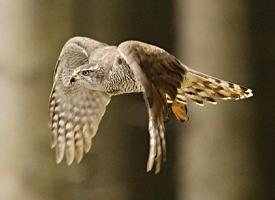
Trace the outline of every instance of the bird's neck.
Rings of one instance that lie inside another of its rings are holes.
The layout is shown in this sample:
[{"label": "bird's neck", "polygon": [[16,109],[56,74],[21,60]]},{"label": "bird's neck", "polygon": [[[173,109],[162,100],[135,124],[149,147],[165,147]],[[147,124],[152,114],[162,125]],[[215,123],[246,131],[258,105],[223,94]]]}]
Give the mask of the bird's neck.
[{"label": "bird's neck", "polygon": [[142,88],[141,84],[137,83],[135,79],[135,77],[132,70],[130,69],[128,65],[120,65],[112,68],[113,69],[109,72],[109,76],[104,85],[106,92],[112,95],[116,95],[126,93],[142,92],[143,89]]}]

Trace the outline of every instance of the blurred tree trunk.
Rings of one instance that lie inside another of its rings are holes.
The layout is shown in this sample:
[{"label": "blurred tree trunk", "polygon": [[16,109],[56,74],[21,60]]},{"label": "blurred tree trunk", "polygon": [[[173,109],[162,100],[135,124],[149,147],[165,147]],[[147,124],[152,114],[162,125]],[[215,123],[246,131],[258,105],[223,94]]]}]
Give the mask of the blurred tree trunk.
[{"label": "blurred tree trunk", "polygon": [[49,149],[49,140],[47,123],[48,119],[48,112],[47,105],[50,89],[48,83],[52,76],[47,76],[54,66],[56,62],[52,58],[57,56],[61,46],[70,31],[70,23],[65,17],[70,15],[64,11],[62,17],[57,9],[60,5],[69,12],[70,1],[60,1],[56,4],[51,1],[34,1],[24,0],[8,1],[0,0],[0,26],[1,38],[0,61],[0,88],[1,92],[0,103],[1,107],[0,118],[0,155],[1,159],[0,172],[0,199],[10,200],[17,199],[27,200],[48,199],[52,199],[53,191],[52,177],[56,175],[51,171],[51,166],[55,166],[53,155]]},{"label": "blurred tree trunk", "polygon": [[[189,106],[190,121],[186,125],[187,129],[186,133],[179,142],[179,149],[182,153],[181,161],[178,168],[180,174],[179,195],[179,199],[191,200],[198,200],[202,199],[207,200],[230,200],[259,199],[261,180],[256,174],[258,173],[255,143],[255,137],[252,133],[251,123],[254,122],[251,109],[253,100],[233,102],[221,102],[216,106],[208,105],[202,108],[194,105]],[[226,0],[203,1],[195,0],[176,0],[177,4],[178,34],[178,41],[177,46],[182,59],[185,63],[202,72],[227,80],[249,86],[248,79],[251,79],[251,71],[249,59],[248,26],[248,8],[247,1],[243,0],[226,1]]]},{"label": "blurred tree trunk", "polygon": [[271,200],[275,199],[275,175],[274,171],[275,167],[275,158],[274,154],[275,150],[275,133],[274,129],[275,109],[274,103],[275,95],[274,89],[275,81],[275,39],[274,41],[275,33],[275,28],[274,24],[275,14],[275,0],[268,0],[263,3],[261,1],[253,0],[251,2],[251,33],[250,37],[252,42],[251,51],[251,59],[253,63],[252,67],[254,71],[253,81],[255,90],[255,99],[257,100],[257,104],[255,107],[255,111],[257,118],[257,123],[253,124],[256,133],[257,143],[259,146],[258,153],[260,157],[259,162],[261,165],[261,171],[264,176],[264,180],[263,184],[264,192],[262,199],[266,199]]}]

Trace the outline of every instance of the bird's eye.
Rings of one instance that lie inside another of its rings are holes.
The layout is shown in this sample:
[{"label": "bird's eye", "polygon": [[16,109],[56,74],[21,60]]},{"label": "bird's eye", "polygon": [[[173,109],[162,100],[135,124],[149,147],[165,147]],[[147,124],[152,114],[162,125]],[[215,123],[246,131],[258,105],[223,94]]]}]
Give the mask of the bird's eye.
[{"label": "bird's eye", "polygon": [[82,75],[87,76],[89,75],[89,71],[85,71],[87,70],[83,71],[82,70]]}]

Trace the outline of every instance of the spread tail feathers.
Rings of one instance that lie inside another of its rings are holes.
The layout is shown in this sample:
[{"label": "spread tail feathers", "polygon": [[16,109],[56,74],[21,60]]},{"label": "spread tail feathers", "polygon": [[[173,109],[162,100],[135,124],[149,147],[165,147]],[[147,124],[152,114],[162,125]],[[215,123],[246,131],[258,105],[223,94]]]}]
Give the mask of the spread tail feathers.
[{"label": "spread tail feathers", "polygon": [[231,99],[235,100],[248,98],[253,96],[252,90],[242,86],[216,78],[210,76],[196,71],[189,68],[185,79],[182,84],[181,88],[178,88],[178,93],[174,101],[167,97],[167,102],[172,104],[172,109],[176,117],[181,121],[185,121],[188,119],[187,114],[186,104],[188,99],[194,102],[199,105],[203,106],[205,102],[215,104],[217,103],[216,99],[228,100]]}]

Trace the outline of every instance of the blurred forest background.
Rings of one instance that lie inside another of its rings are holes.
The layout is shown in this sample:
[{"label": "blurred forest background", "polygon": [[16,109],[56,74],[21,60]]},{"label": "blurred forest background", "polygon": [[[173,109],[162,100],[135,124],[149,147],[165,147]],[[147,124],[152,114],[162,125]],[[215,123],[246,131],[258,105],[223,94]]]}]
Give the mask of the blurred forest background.
[{"label": "blurred forest background", "polygon": [[[275,47],[275,0],[241,0],[160,0],[156,1],[142,0],[16,0],[10,1],[0,0],[0,92],[0,199],[5,200],[72,200],[77,199],[118,200],[139,199],[178,200],[258,200],[275,199],[274,125]],[[118,44],[124,40],[133,39],[140,40],[160,46],[177,56],[184,63],[200,71],[253,88],[255,97],[237,102],[221,102],[216,106],[208,105],[202,108],[190,103],[189,108],[190,121],[183,124],[171,117],[167,124],[168,158],[160,174],[146,173],[146,165],[148,150],[147,114],[142,94],[118,96],[114,98],[109,106],[100,126],[91,152],[86,156],[81,164],[67,167],[65,163],[56,166],[54,154],[49,147],[48,110],[48,97],[51,89],[53,69],[63,44],[71,37],[76,35],[85,36],[111,44]]]}]

